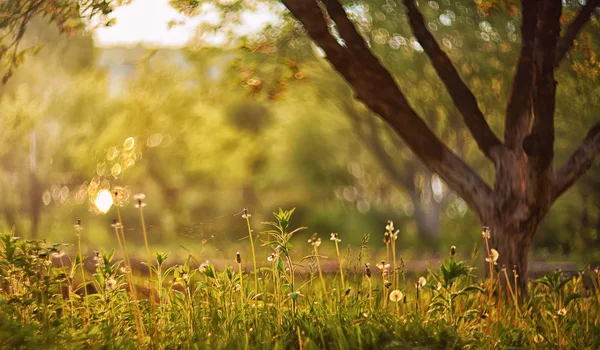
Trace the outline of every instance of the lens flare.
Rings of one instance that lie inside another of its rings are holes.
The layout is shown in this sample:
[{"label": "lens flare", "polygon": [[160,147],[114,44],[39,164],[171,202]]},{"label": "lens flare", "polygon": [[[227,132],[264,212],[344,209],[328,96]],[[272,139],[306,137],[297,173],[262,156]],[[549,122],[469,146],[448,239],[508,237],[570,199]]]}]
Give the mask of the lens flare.
[{"label": "lens flare", "polygon": [[129,151],[133,149],[135,144],[135,141],[133,137],[130,137],[125,140],[124,145],[123,147],[124,151]]},{"label": "lens flare", "polygon": [[113,204],[113,198],[111,193],[107,190],[103,190],[99,191],[94,201],[94,203],[97,208],[100,212],[104,214],[108,212]]}]

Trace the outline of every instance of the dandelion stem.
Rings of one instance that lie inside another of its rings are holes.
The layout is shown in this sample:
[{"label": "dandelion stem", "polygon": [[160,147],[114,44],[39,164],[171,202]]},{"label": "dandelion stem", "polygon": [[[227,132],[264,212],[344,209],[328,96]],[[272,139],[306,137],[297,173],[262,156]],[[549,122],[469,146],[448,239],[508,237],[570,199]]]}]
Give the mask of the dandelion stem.
[{"label": "dandelion stem", "polygon": [[345,294],[346,290],[344,278],[344,274],[342,261],[339,250],[339,245],[338,240],[334,240],[335,245],[336,249],[336,253],[338,258],[340,274],[341,281],[342,287],[342,295],[344,299],[344,303],[346,306],[347,302]]}]

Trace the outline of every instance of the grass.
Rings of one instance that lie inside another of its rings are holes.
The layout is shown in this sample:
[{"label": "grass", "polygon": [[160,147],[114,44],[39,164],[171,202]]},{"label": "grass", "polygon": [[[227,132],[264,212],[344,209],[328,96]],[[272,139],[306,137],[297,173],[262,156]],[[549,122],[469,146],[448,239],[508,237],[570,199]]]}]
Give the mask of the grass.
[{"label": "grass", "polygon": [[[489,277],[479,280],[474,274],[474,256],[470,262],[458,260],[455,246],[438,268],[430,270],[426,276],[418,276],[405,269],[401,256],[397,256],[393,223],[388,222],[384,239],[393,256],[369,256],[369,236],[365,236],[355,255],[350,255],[339,248],[343,235],[332,234],[329,241],[322,242],[315,234],[308,243],[294,241],[294,234],[304,228],[290,229],[292,210],[275,212],[275,221],[267,223],[268,231],[255,234],[248,211],[244,210],[252,253],[249,257],[238,254],[231,257],[231,266],[218,270],[209,262],[198,264],[191,258],[181,265],[168,266],[168,254],[146,251],[150,274],[134,275],[130,266],[122,225],[117,221],[113,227],[125,260],[114,260],[114,251],[96,254],[94,271],[83,271],[81,248],[69,264],[56,264],[56,258],[64,255],[65,245],[20,239],[11,232],[0,235],[0,348],[100,348],[117,349],[140,348],[173,349],[231,348],[300,349],[354,349],[471,348],[600,349],[600,273],[589,269],[569,278],[559,271],[529,283],[529,298],[518,298],[515,289],[500,287],[500,281],[508,279],[506,271],[494,264],[494,253],[487,249]],[[335,249],[339,269],[333,275],[322,271],[320,250],[323,244]],[[138,198],[142,228],[143,224],[143,202]],[[80,236],[82,228],[77,224],[75,233]]]}]

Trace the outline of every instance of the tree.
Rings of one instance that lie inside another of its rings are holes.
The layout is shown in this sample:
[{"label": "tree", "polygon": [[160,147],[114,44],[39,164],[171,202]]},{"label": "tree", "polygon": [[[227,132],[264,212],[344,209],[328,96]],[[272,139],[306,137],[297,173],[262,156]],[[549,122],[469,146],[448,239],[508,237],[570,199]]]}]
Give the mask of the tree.
[{"label": "tree", "polygon": [[[0,2],[0,58],[6,68],[2,80],[3,85],[12,77],[15,68],[23,63],[26,55],[38,53],[42,46],[27,42],[25,34],[32,21],[40,17],[47,18],[50,22],[55,24],[59,32],[67,34],[74,34],[85,27],[84,19],[90,21],[100,19],[99,25],[111,25],[112,21],[106,21],[106,17],[113,9],[115,5],[120,5],[128,2],[128,0],[73,0],[57,1],[35,0],[12,0]],[[24,40],[28,47],[23,48]]]},{"label": "tree", "polygon": [[554,170],[554,121],[556,94],[555,72],[579,32],[588,20],[598,4],[596,0],[589,0],[560,36],[563,2],[522,0],[522,47],[506,111],[504,137],[503,141],[492,131],[477,103],[475,96],[463,81],[449,58],[428,29],[417,4],[411,0],[404,1],[410,25],[414,34],[446,88],[479,148],[495,167],[495,183],[491,188],[478,174],[444,144],[413,109],[393,77],[374,54],[349,18],[347,11],[338,0],[311,1],[281,0],[287,9],[302,23],[311,37],[325,52],[329,61],[354,89],[357,97],[391,126],[428,168],[441,176],[449,186],[461,196],[479,217],[482,225],[489,227],[492,233],[490,245],[500,252],[499,265],[515,266],[520,278],[520,289],[526,291],[529,245],[538,225],[556,199],[568,189],[592,164],[600,148],[600,122],[596,123],[579,146],[562,166]]}]

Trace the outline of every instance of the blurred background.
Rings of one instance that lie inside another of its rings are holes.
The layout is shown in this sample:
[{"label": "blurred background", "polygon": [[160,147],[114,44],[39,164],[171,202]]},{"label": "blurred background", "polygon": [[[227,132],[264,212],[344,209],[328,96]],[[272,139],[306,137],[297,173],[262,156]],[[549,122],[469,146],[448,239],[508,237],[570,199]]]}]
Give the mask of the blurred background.
[{"label": "blurred background", "polygon": [[[0,93],[0,230],[15,229],[17,236],[69,243],[76,243],[74,224],[81,219],[85,251],[115,248],[112,224],[117,215],[114,207],[106,214],[99,214],[92,203],[99,190],[124,187],[127,199],[120,209],[129,247],[143,247],[139,213],[132,195],[146,194],[145,216],[151,247],[181,256],[233,259],[236,250],[248,250],[246,225],[239,211],[249,207],[255,232],[268,229],[260,222],[272,220],[273,210],[297,208],[291,225],[309,227],[297,237],[296,250],[309,253],[308,238],[317,231],[325,242],[331,232],[339,232],[342,242],[358,249],[364,234],[371,234],[370,249],[386,248],[382,241],[386,220],[393,220],[400,233],[398,251],[406,258],[428,259],[444,253],[454,244],[467,256],[481,237],[478,220],[461,200],[434,174],[430,173],[391,130],[354,98],[351,90],[324,59],[321,51],[306,37],[305,30],[288,19],[275,4],[234,9],[216,3],[189,15],[204,20],[183,24],[194,30],[184,44],[166,39],[139,44],[124,35],[140,24],[127,17],[128,6],[168,6],[167,1],[154,0],[141,5],[139,0],[114,12],[118,23],[112,28],[63,36],[43,18],[36,19],[25,35],[27,45],[43,45],[43,49],[23,63]],[[447,51],[466,82],[473,89],[490,124],[498,134],[502,131],[504,110],[519,49],[519,15],[504,7],[483,11],[470,1],[431,1],[423,8],[431,29]],[[479,151],[405,21],[403,11],[381,0],[353,9],[355,20],[386,67],[394,73],[413,106],[443,140],[491,183],[494,170]],[[600,262],[600,166],[598,160],[585,176],[557,202],[537,232],[533,248],[534,260],[570,260],[579,263]],[[556,164],[562,164],[600,114],[599,67],[592,50],[600,37],[597,21],[593,21],[558,73]],[[163,27],[180,27],[181,16],[174,11],[159,18]],[[398,16],[398,21],[389,21],[389,16]]]}]

